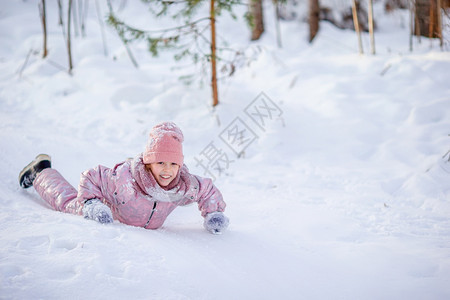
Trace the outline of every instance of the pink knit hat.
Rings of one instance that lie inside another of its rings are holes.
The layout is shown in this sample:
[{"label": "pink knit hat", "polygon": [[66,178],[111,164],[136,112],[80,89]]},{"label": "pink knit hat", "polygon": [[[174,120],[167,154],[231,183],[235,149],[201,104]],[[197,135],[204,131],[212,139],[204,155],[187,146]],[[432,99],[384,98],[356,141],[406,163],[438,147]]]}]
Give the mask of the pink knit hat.
[{"label": "pink knit hat", "polygon": [[148,164],[158,162],[172,162],[182,166],[183,164],[183,158],[182,144],[184,137],[179,127],[174,122],[163,122],[153,127],[150,133],[149,137],[143,156],[143,160],[144,164]]}]

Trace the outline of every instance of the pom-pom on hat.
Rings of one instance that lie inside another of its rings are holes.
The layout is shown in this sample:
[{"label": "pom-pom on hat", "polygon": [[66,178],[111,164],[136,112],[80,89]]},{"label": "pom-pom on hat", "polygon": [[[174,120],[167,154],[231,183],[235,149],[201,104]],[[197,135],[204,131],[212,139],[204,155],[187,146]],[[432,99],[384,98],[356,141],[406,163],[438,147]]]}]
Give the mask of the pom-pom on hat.
[{"label": "pom-pom on hat", "polygon": [[182,144],[184,137],[179,127],[174,122],[164,122],[154,126],[150,132],[149,137],[143,156],[143,160],[144,164],[149,164],[157,162],[172,162],[182,166],[184,157],[183,158]]}]

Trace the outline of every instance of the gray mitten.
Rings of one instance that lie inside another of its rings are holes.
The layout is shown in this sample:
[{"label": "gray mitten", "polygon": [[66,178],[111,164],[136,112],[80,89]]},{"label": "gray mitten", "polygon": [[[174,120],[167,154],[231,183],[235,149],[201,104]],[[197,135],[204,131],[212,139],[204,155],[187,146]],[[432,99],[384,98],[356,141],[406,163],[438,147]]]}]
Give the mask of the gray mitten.
[{"label": "gray mitten", "polygon": [[220,234],[228,227],[229,223],[229,219],[221,212],[214,212],[206,215],[204,220],[204,224],[205,229],[214,234]]},{"label": "gray mitten", "polygon": [[112,223],[113,219],[112,214],[110,208],[103,203],[98,199],[89,199],[84,203],[83,210],[82,210],[84,218],[89,219],[91,219],[103,224],[106,223]]}]

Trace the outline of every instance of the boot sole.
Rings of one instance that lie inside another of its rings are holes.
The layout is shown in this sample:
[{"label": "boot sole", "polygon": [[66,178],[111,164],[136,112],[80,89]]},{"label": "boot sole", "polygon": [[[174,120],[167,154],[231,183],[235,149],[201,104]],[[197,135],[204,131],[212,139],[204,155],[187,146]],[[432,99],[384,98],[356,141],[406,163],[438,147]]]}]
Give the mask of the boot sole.
[{"label": "boot sole", "polygon": [[26,166],[23,169],[19,174],[19,183],[21,187],[26,188],[28,188],[32,185],[24,185],[24,177],[31,174],[33,170],[34,167],[37,172],[38,172],[46,168],[52,167],[51,166],[51,158],[49,155],[45,154],[39,154],[35,159]]}]

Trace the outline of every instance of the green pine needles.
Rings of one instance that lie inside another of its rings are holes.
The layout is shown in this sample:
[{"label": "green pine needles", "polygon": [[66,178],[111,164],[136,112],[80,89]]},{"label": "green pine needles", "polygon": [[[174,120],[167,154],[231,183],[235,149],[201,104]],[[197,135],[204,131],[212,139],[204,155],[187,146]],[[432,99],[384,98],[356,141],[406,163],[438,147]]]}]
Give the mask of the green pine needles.
[{"label": "green pine needles", "polygon": [[[234,60],[242,55],[240,51],[235,50],[225,47],[218,47],[216,41],[217,37],[215,24],[217,16],[220,16],[223,11],[229,12],[233,19],[237,19],[236,15],[233,13],[232,8],[237,5],[245,5],[239,0],[177,0],[173,1],[161,0],[140,0],[147,4],[151,13],[157,17],[169,17],[177,20],[181,20],[181,25],[169,28],[154,30],[145,30],[133,27],[129,25],[115,14],[110,3],[109,4],[110,11],[107,19],[107,23],[114,28],[125,45],[138,41],[145,41],[148,47],[148,51],[154,56],[158,56],[160,51],[169,50],[175,50],[174,59],[178,61],[189,57],[194,64],[200,63],[209,65],[211,66],[213,94],[213,106],[218,105],[217,86],[217,74],[216,76],[217,63],[221,64],[220,70],[227,70],[230,76],[235,70]],[[235,57],[230,60],[221,56],[224,52],[228,55],[230,51]],[[184,76],[184,79],[192,78],[192,76]],[[209,4],[209,10],[201,9],[206,7]],[[243,16],[248,20],[248,14]],[[222,44],[227,44],[223,40]],[[187,83],[192,82],[187,79]]]}]

